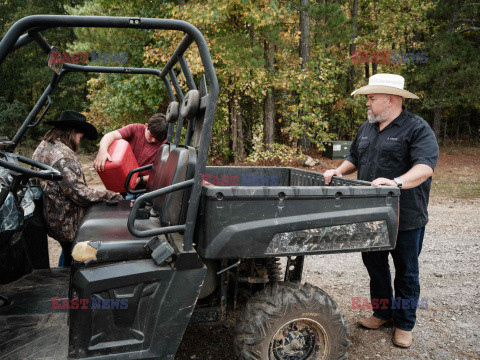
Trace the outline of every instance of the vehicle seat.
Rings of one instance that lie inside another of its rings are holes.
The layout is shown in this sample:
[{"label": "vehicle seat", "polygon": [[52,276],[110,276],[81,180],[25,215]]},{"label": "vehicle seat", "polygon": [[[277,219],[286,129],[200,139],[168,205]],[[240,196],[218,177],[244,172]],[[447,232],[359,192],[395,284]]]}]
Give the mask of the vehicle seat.
[{"label": "vehicle seat", "polygon": [[[164,169],[158,176],[158,189],[163,188],[172,184],[179,183],[183,181],[192,179],[194,175],[196,163],[196,150],[192,147],[177,147],[171,151],[168,159],[165,164]],[[162,226],[168,226],[177,225],[185,222],[191,188],[185,188],[153,199],[153,209],[159,214],[160,220]],[[157,178],[156,174],[154,183],[156,184]]]},{"label": "vehicle seat", "polygon": [[[88,218],[92,216],[98,221],[103,220],[107,221],[111,220],[128,218],[131,208],[130,206],[131,200],[120,200],[118,206],[107,206],[102,203],[93,204],[89,209],[85,215],[83,222]],[[159,180],[155,180],[155,176],[159,178],[161,173],[162,173],[170,152],[175,146],[174,144],[164,143],[159,149],[154,160],[151,173],[147,182],[146,187],[147,192],[158,189]]]},{"label": "vehicle seat", "polygon": [[154,160],[151,172],[151,175],[148,180],[146,186],[146,191],[148,192],[159,189],[160,179],[160,175],[163,171],[166,162],[171,151],[177,146],[174,144],[164,143],[158,150]]},{"label": "vehicle seat", "polygon": [[[117,206],[109,206],[104,203],[94,204],[87,211],[80,226],[75,239],[75,243],[86,241],[119,241],[140,239],[131,234],[127,228],[127,221],[130,214],[130,201],[120,201]],[[159,166],[155,167],[155,162],[152,172],[151,190],[156,190],[153,186],[161,188],[193,178],[196,164],[196,150],[191,147],[174,147],[169,150],[169,155],[165,157],[165,150],[159,151],[155,160]],[[170,193],[157,198],[153,199],[153,208],[160,216],[144,220],[136,220],[135,225],[137,229],[142,230],[154,229],[163,226],[177,225],[185,222],[186,215],[191,189],[187,188]]]}]

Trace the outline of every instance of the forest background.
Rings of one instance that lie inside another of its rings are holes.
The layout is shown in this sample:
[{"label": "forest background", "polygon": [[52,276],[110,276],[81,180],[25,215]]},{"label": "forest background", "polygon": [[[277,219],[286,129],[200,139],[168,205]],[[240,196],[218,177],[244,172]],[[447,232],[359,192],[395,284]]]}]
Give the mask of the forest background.
[{"label": "forest background", "polygon": [[[259,0],[255,1],[237,0],[172,1],[150,0],[123,1],[115,0],[26,0],[0,0],[0,31],[2,36],[21,17],[36,14],[49,14],[131,16],[181,19],[192,23],[204,34],[211,52],[220,85],[220,92],[210,152],[218,160],[236,163],[269,159],[288,160],[310,149],[322,150],[327,142],[333,140],[352,140],[358,128],[366,119],[365,97],[350,97],[351,91],[368,83],[368,77],[376,73],[387,72],[404,75],[408,90],[420,96],[420,100],[407,100],[406,107],[429,122],[440,143],[478,143],[480,132],[480,4],[477,0],[377,0],[299,0],[291,1]],[[169,101],[161,81],[151,76],[97,75],[74,73],[67,76],[52,97],[53,104],[45,120],[57,119],[61,111],[68,109],[84,112],[102,134],[133,122],[143,123],[155,112],[165,112]],[[162,68],[181,39],[181,34],[148,30],[92,29],[63,29],[42,34],[70,61],[86,64]],[[44,90],[51,77],[51,70],[45,66],[45,54],[34,44],[30,44],[10,55],[2,65],[0,79],[0,135],[13,136]],[[46,130],[46,126],[40,125],[29,132],[23,141],[22,148],[32,150]],[[196,80],[200,79],[201,69],[196,53],[190,51],[186,56]]]}]

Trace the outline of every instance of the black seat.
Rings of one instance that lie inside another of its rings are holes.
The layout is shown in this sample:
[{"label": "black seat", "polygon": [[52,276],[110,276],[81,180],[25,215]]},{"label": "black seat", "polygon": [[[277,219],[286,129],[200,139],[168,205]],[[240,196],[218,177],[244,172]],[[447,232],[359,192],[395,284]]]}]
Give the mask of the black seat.
[{"label": "black seat", "polygon": [[[87,211],[76,235],[75,242],[94,241],[123,241],[139,239],[131,234],[127,228],[127,221],[130,214],[130,201],[119,201],[118,206],[109,206],[104,203],[93,204]],[[151,181],[149,185],[151,190],[158,189],[193,178],[196,164],[196,152],[194,148],[188,147],[176,147],[168,149],[169,153],[166,157],[166,146],[162,145],[156,157],[157,166],[153,165]],[[149,230],[164,226],[175,225],[185,222],[186,213],[190,194],[190,187],[164,195],[153,200],[153,208],[160,216],[144,220],[136,220],[135,225],[138,230]]]},{"label": "black seat", "polygon": [[164,171],[163,168],[165,165],[171,150],[173,150],[176,146],[173,144],[166,143],[161,146],[157,152],[152,166],[151,175],[148,180],[146,186],[146,191],[149,192],[160,188],[160,174]]},{"label": "black seat", "polygon": [[[194,177],[196,162],[196,150],[192,147],[177,147],[171,151],[169,156],[159,176],[158,189],[163,188],[173,184],[179,183],[183,181],[192,179]],[[159,214],[160,220],[162,226],[168,226],[177,225],[185,222],[186,214],[191,188],[185,188],[153,199],[153,209]]]},{"label": "black seat", "polygon": [[[130,211],[130,201],[124,200],[119,202],[118,206],[106,206],[102,203],[91,205],[84,218],[83,222],[91,216],[94,216],[96,220],[103,220],[107,221],[122,218],[128,218]],[[159,181],[155,178],[159,179],[160,175],[163,171],[171,149],[176,145],[167,143],[161,146],[157,152],[156,156],[153,163],[151,174],[147,182],[146,187],[147,192],[158,189]]]},{"label": "black seat", "polygon": [[[127,220],[130,213],[130,201],[124,200],[118,203],[115,207],[109,206],[104,203],[95,204],[88,209],[77,232],[75,242],[92,241],[119,241],[137,239],[127,230]],[[160,225],[159,218],[151,218],[146,220],[136,220],[136,226],[143,230],[157,229]]]}]

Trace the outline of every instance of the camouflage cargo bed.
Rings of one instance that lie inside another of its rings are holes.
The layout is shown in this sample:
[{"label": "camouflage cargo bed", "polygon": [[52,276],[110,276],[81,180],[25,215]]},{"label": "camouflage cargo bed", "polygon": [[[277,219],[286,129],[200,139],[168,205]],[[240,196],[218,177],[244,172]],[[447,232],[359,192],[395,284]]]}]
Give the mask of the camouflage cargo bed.
[{"label": "camouflage cargo bed", "polygon": [[399,189],[392,187],[371,187],[369,182],[342,178],[334,178],[329,186],[325,186],[323,174],[294,168],[256,167],[207,167],[203,179],[202,199],[197,224],[199,237],[198,242],[198,251],[202,257],[213,259],[230,258],[234,256],[239,258],[334,253],[394,249],[398,227]]}]

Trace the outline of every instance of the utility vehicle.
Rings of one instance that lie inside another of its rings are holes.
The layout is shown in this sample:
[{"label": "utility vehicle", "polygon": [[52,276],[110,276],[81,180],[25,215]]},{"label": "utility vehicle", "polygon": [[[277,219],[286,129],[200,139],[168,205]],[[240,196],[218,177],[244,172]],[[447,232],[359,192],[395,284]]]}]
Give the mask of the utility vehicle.
[{"label": "utility vehicle", "polygon": [[[283,167],[230,167],[206,166],[219,88],[206,41],[198,29],[183,21],[165,19],[39,15],[24,18],[15,23],[0,42],[0,71],[10,71],[1,65],[9,54],[32,41],[44,52],[52,72],[52,79],[12,140],[2,139],[0,158],[0,223],[0,359],[173,359],[188,324],[223,321],[233,309],[243,312],[233,340],[239,359],[272,360],[342,359],[347,357],[349,329],[343,315],[332,298],[319,288],[301,282],[305,255],[394,249],[398,225],[399,188],[371,187],[370,183],[337,177],[326,187],[322,174],[299,169]],[[89,208],[78,231],[73,250],[74,264],[69,268],[49,268],[47,230],[42,214],[42,193],[32,179],[61,180],[61,174],[55,169],[14,153],[27,130],[41,122],[52,102],[51,95],[64,77],[75,72],[124,74],[128,76],[154,76],[164,83],[170,102],[167,112],[169,131],[167,142],[160,148],[153,164],[132,171],[125,183],[127,187],[131,175],[145,168],[153,169],[147,187],[134,202],[98,203]],[[95,66],[54,62],[51,56],[56,49],[46,40],[50,31],[68,30],[73,27],[174,30],[185,34],[163,69]],[[184,53],[194,48],[204,70],[203,76],[192,75]],[[215,339],[198,339],[199,346]]]}]

